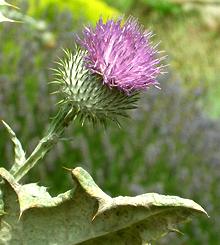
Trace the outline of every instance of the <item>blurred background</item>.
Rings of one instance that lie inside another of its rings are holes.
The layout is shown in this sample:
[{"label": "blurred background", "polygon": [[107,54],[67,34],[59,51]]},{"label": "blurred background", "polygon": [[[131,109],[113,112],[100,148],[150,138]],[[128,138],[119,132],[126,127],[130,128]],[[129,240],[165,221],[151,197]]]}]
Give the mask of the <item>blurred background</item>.
[{"label": "blurred background", "polygon": [[[43,162],[33,169],[25,181],[38,182],[42,185],[47,186],[53,195],[71,188],[71,178],[63,167],[73,168],[81,165],[93,176],[98,185],[111,195],[135,195],[147,192],[176,195],[192,199],[201,204],[208,212],[211,218],[197,217],[181,227],[182,234],[171,233],[156,244],[214,244],[220,244],[220,95],[220,1],[166,0],[51,0],[18,0],[9,2],[19,6],[19,10],[1,7],[7,17],[23,21],[23,23],[4,23],[0,25],[0,118],[6,121],[14,130],[21,141],[28,155],[43,135],[50,119],[55,114],[57,98],[49,94],[52,90],[48,83],[53,79],[51,69],[58,56],[62,56],[62,48],[73,48],[74,33],[79,32],[83,26],[89,23],[95,24],[100,15],[104,18],[134,15],[148,29],[155,33],[154,42],[161,42],[160,49],[165,50],[168,55],[167,63],[169,63],[168,74],[160,79],[162,90],[152,88],[143,95],[139,104],[139,108],[131,113],[131,118],[122,122],[123,127],[120,129],[111,124],[106,130],[101,127],[92,128],[90,124],[82,127],[77,122],[66,130],[64,139],[49,153]],[[13,159],[13,149],[6,131],[0,125],[0,149],[1,165],[9,169]]]}]

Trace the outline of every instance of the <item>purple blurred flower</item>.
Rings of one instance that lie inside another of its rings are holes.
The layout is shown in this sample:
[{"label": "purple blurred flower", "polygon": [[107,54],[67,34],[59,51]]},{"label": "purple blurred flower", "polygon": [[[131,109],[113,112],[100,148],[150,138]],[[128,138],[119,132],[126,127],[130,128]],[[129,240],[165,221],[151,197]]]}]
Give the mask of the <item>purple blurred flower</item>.
[{"label": "purple blurred flower", "polygon": [[110,87],[115,87],[128,93],[145,89],[152,85],[157,86],[158,84],[157,77],[162,71],[161,58],[157,57],[158,50],[156,49],[157,45],[153,46],[150,40],[152,33],[147,31],[143,31],[137,20],[133,18],[128,18],[123,24],[121,18],[116,21],[108,20],[105,24],[101,18],[95,28],[87,27],[84,29],[82,39],[78,38],[78,42],[88,51],[85,61],[86,67],[93,73],[100,74],[103,78],[103,82]]}]

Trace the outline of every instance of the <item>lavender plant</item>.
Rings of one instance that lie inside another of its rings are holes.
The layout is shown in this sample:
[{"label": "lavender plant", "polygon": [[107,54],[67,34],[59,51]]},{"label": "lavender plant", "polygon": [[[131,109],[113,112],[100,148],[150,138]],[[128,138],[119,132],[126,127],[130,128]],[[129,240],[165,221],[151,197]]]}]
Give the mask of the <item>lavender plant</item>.
[{"label": "lavender plant", "polygon": [[[15,146],[15,161],[9,173],[5,168],[0,168],[0,174],[4,181],[1,187],[3,191],[1,210],[2,215],[1,220],[2,227],[0,231],[0,239],[3,244],[52,244],[127,244],[128,240],[132,244],[142,244],[156,239],[165,233],[175,230],[176,225],[195,213],[206,213],[202,207],[190,200],[172,196],[165,196],[154,193],[145,194],[134,197],[120,197],[112,198],[99,189],[87,172],[81,168],[74,168],[71,172],[75,185],[74,189],[52,198],[45,188],[34,183],[23,185],[17,182],[32,169],[59,140],[65,129],[73,120],[78,119],[83,123],[88,120],[95,125],[100,122],[107,126],[109,121],[113,121],[119,124],[120,117],[126,117],[128,110],[135,108],[139,93],[152,85],[158,87],[157,76],[163,72],[162,58],[158,58],[158,50],[150,42],[151,33],[143,31],[135,19],[129,18],[123,24],[121,20],[116,21],[110,20],[104,23],[101,19],[95,28],[89,27],[84,30],[82,38],[78,38],[78,42],[85,49],[75,48],[74,54],[65,50],[66,58],[60,60],[56,69],[56,78],[55,82],[58,86],[57,93],[61,96],[58,113],[51,122],[48,130],[30,156],[26,158],[24,151],[15,134],[7,124],[3,122]],[[20,203],[15,203],[17,197]],[[59,229],[66,223],[64,229]],[[5,202],[5,211],[2,207]],[[20,218],[19,223],[15,218]]]}]

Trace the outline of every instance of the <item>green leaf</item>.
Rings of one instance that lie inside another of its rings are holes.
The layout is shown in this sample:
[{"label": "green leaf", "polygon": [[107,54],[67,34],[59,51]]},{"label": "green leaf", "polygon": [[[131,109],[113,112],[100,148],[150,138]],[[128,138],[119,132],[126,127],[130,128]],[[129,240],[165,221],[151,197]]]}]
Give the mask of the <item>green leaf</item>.
[{"label": "green leaf", "polygon": [[7,6],[12,7],[17,9],[19,8],[15,6],[6,2],[5,0],[0,0],[0,6]]},{"label": "green leaf", "polygon": [[16,170],[20,168],[26,160],[25,153],[20,142],[16,136],[16,134],[14,132],[7,123],[2,120],[3,125],[4,125],[7,130],[9,134],[10,138],[14,144],[14,146],[15,158],[14,163],[10,171],[13,174]]},{"label": "green leaf", "polygon": [[195,214],[206,214],[203,208],[191,200],[185,199],[178,197],[161,195],[154,193],[145,194],[134,197],[120,197],[112,198],[103,192],[95,183],[90,175],[80,167],[73,169],[72,174],[75,188],[56,197],[51,197],[47,192],[45,187],[40,187],[35,184],[21,185],[15,181],[14,177],[9,172],[3,168],[0,169],[0,176],[6,181],[3,189],[6,214],[1,217],[0,244],[4,245],[8,244],[25,245],[44,245],[51,244],[62,245],[79,244],[83,245],[100,244],[142,244],[157,239],[168,232],[176,230],[176,225],[184,221]]}]

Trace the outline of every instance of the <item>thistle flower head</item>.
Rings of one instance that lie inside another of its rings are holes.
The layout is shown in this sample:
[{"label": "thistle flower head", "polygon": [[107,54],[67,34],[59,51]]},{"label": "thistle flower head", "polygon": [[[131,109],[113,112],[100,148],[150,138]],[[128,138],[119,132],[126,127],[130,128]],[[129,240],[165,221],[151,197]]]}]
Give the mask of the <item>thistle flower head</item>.
[{"label": "thistle flower head", "polygon": [[152,33],[147,31],[143,31],[142,28],[134,18],[128,18],[123,24],[121,19],[115,21],[113,20],[108,20],[105,24],[101,18],[95,28],[87,27],[83,30],[83,37],[78,39],[79,44],[84,47],[87,51],[85,58],[85,66],[93,73],[98,74],[102,77],[103,83],[108,85],[110,88],[115,87],[129,94],[134,91],[139,91],[147,88],[152,85],[158,86],[157,77],[162,71],[161,58],[157,57],[158,50],[156,49],[157,45],[153,46],[151,42]]},{"label": "thistle flower head", "polygon": [[83,122],[88,119],[93,122],[100,121],[105,123],[107,118],[108,119],[118,122],[118,116],[127,116],[127,110],[135,108],[138,97],[139,91],[147,88],[152,85],[158,86],[157,77],[162,71],[161,59],[157,57],[157,52],[156,46],[152,46],[150,40],[152,34],[143,30],[135,19],[129,18],[123,24],[121,20],[114,21],[110,20],[105,23],[100,19],[95,28],[89,27],[84,29],[82,38],[77,38],[78,42],[84,49],[77,48],[74,54],[68,51],[66,53],[66,58],[60,61],[60,66],[57,70],[57,81],[59,85],[58,93],[62,95],[60,103],[66,105],[64,112],[67,123],[77,116]]},{"label": "thistle flower head", "polygon": [[128,109],[136,108],[136,103],[138,99],[138,93],[133,93],[129,96],[116,88],[111,89],[102,83],[101,77],[93,74],[84,66],[84,57],[86,56],[87,52],[78,48],[74,54],[69,51],[65,51],[66,57],[58,62],[59,66],[56,70],[56,79],[54,82],[59,85],[57,92],[62,98],[58,104],[65,105],[66,123],[68,124],[73,118],[79,118],[83,124],[85,120],[91,121],[93,123],[100,122],[105,124],[109,119],[118,123],[118,116],[126,117]]}]

